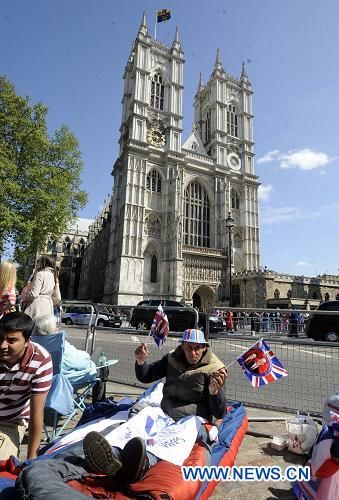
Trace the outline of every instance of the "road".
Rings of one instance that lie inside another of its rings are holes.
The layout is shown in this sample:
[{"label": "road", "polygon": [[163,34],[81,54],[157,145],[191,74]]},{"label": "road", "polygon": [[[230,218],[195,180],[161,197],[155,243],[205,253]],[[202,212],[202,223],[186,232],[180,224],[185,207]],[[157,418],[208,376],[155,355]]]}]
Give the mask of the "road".
[{"label": "road", "polygon": [[[284,336],[265,336],[271,348],[288,372],[288,376],[268,385],[258,388],[253,388],[248,380],[242,372],[236,359],[242,352],[250,347],[259,337],[233,335],[218,335],[209,341],[213,350],[228,368],[227,391],[228,399],[235,399],[251,405],[279,409],[286,411],[301,411],[313,413],[319,413],[327,396],[339,390],[339,345],[325,345],[303,339],[289,340]],[[152,340],[148,339],[146,334],[141,334],[133,328],[129,329],[101,329],[96,332],[95,344],[92,358],[97,362],[100,352],[104,351],[108,359],[119,358],[119,363],[111,368],[110,377],[113,381],[135,385],[137,382],[134,375],[134,350],[140,341],[147,341],[150,352],[150,360],[156,360],[178,345],[180,338],[170,335],[164,347],[159,350]],[[67,327],[68,340],[78,348],[84,349],[86,340],[86,330],[75,327]]]}]

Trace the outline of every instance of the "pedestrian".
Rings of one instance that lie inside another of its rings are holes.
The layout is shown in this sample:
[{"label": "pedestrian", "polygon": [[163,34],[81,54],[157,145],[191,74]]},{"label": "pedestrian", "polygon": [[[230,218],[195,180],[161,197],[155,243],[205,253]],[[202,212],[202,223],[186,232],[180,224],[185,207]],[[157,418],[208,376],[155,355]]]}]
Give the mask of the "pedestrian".
[{"label": "pedestrian", "polygon": [[[146,360],[149,355],[148,347],[144,342],[135,350],[135,373],[138,380],[143,383],[148,383],[165,378],[161,407],[163,411],[175,421],[193,415],[205,418],[210,422],[216,419],[223,418],[226,412],[226,396],[223,388],[227,375],[225,366],[214,354],[208,344],[201,330],[191,329],[184,332],[182,342],[175,350],[167,354],[160,359],[148,365]],[[84,440],[84,451],[87,462],[96,473],[114,476],[118,474],[119,479],[125,483],[132,483],[141,479],[149,467],[158,461],[157,457],[146,450],[144,441],[138,437],[132,438],[125,446],[123,450],[111,446],[102,435],[95,431],[87,434]],[[207,443],[208,439],[206,428],[202,426],[197,438]],[[141,409],[137,403],[130,413],[131,421],[135,412]],[[205,450],[210,452],[208,445]]]},{"label": "pedestrian", "polygon": [[50,387],[53,373],[52,361],[49,353],[42,347],[30,340],[33,326],[31,318],[27,314],[16,311],[4,315],[0,320],[0,460],[8,459],[11,455],[18,456],[20,448],[26,429],[28,428],[28,443],[27,458],[29,459],[37,457],[42,435],[43,426],[44,406],[45,400]]},{"label": "pedestrian", "polygon": [[53,262],[48,256],[43,256],[39,258],[32,280],[31,288],[26,297],[22,297],[29,302],[29,304],[24,311],[34,320],[40,316],[48,316],[53,315],[55,306],[61,302],[61,298],[57,273],[57,271]]},{"label": "pedestrian", "polygon": [[4,261],[0,263],[0,318],[5,314],[15,310],[14,306],[16,302],[16,295],[15,291],[16,279],[16,268],[13,263],[8,261]]},{"label": "pedestrian", "polygon": [[234,330],[233,315],[233,314],[230,308],[226,313],[226,327],[227,331],[231,332],[231,334]]}]

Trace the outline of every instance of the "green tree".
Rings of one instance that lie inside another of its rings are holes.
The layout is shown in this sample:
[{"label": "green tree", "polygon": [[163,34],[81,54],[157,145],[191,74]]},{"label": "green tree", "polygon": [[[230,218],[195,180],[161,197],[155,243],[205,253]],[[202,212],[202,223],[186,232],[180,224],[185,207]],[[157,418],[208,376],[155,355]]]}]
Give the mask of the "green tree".
[{"label": "green tree", "polygon": [[29,97],[18,96],[13,85],[4,77],[0,77],[0,257],[7,245],[14,245],[14,256],[18,263],[24,264],[28,256],[45,247],[47,236],[58,237],[75,217],[77,213],[87,202],[87,193],[80,188],[81,182],[80,176],[83,167],[77,139],[67,127],[63,126],[50,138],[48,134],[46,122],[47,107],[40,103],[31,106]]}]

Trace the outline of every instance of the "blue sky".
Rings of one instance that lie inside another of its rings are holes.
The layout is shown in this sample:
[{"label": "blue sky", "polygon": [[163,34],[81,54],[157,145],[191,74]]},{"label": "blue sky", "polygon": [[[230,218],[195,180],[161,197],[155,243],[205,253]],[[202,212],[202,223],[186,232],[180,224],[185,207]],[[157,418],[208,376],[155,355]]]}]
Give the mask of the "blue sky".
[{"label": "blue sky", "polygon": [[339,274],[339,204],[338,191],[339,143],[338,139],[339,93],[339,66],[337,62],[339,5],[337,0],[228,0],[184,0],[178,1],[128,0],[2,0],[0,15],[0,72],[15,84],[18,93],[31,96],[33,102],[41,101],[49,107],[48,124],[51,133],[62,124],[68,125],[79,139],[84,162],[83,187],[89,192],[89,203],[80,215],[90,219],[97,214],[112,186],[111,170],[117,155],[123,83],[122,76],[132,42],[138,31],[143,10],[147,13],[149,31],[154,35],[154,17],[156,9],[167,8],[172,10],[172,19],[157,26],[157,40],[171,45],[177,25],[185,54],[184,139],[190,134],[193,114],[192,105],[200,70],[205,83],[211,74],[218,47],[226,73],[239,77],[243,59],[254,91],[254,112],[255,168],[261,182],[260,222],[261,264],[276,271],[310,276],[324,273]]}]

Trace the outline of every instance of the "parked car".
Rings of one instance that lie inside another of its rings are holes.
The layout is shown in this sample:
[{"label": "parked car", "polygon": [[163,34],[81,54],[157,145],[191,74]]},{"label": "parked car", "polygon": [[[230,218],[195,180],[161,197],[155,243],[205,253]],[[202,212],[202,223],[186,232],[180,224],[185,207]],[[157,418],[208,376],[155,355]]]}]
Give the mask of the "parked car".
[{"label": "parked car", "polygon": [[164,311],[166,312],[169,322],[169,327],[171,331],[183,331],[188,328],[194,328],[195,325],[196,313],[195,309],[180,302],[169,300],[162,300],[149,299],[139,302],[132,312],[130,324],[140,330],[150,330],[155,315],[156,309],[161,301]]},{"label": "parked car", "polygon": [[[61,314],[61,322],[67,325],[88,325],[90,320],[91,314],[91,304],[87,305],[68,305],[62,306],[63,310]],[[109,313],[106,308],[101,308],[99,312],[97,324],[99,326],[114,327],[120,327],[122,323],[121,316],[113,313]],[[96,312],[97,314],[98,306],[95,304],[93,304],[94,309],[94,313],[93,323],[94,323]]]},{"label": "parked car", "polygon": [[314,313],[310,317],[306,329],[306,334],[309,338],[313,338],[315,340],[333,342],[339,342],[339,299],[335,301],[326,301],[319,305],[316,309],[320,311],[337,311],[338,315],[322,315]]},{"label": "parked car", "polygon": [[[226,331],[226,323],[225,319],[219,316],[210,315],[209,318],[209,332],[212,333],[217,333],[222,331]],[[207,313],[201,312],[199,312],[199,323],[198,321],[199,328],[205,331],[206,325],[206,323]]]}]

